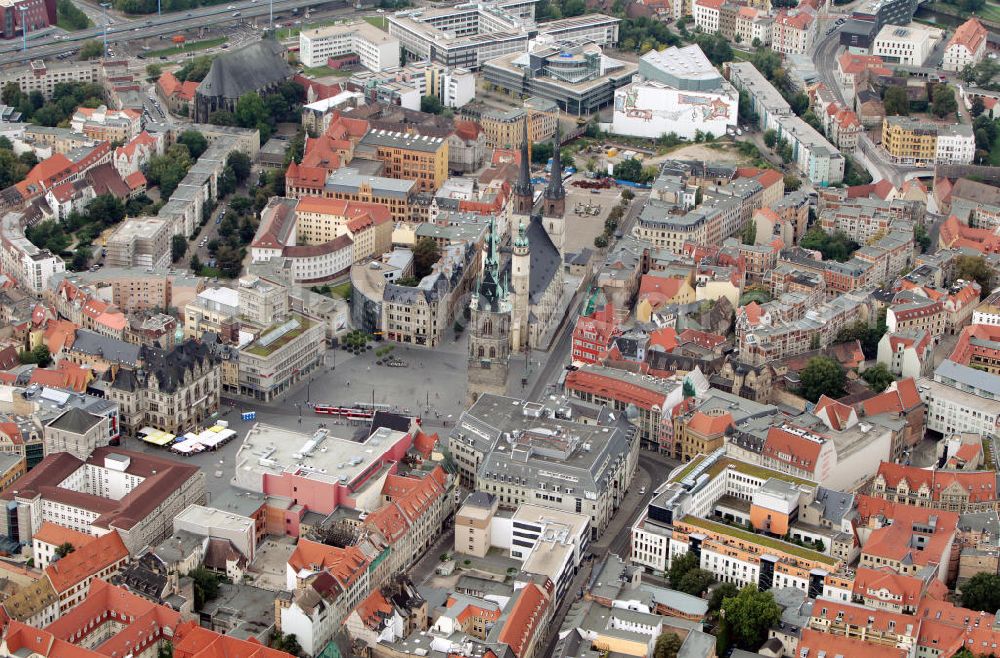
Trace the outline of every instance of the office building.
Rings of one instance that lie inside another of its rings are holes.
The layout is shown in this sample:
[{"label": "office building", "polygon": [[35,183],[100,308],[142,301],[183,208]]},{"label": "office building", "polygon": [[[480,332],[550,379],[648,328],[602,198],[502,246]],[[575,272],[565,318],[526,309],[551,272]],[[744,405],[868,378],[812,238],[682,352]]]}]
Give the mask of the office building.
[{"label": "office building", "polygon": [[909,117],[888,116],[883,122],[881,147],[894,162],[924,166],[935,164],[971,164],[975,154],[975,139],[971,125],[957,123],[937,123]]},{"label": "office building", "polygon": [[299,33],[299,56],[302,63],[308,67],[325,66],[330,59],[349,54],[358,55],[361,65],[373,72],[399,66],[400,60],[400,47],[399,40],[380,29],[364,21],[358,21],[305,30]]},{"label": "office building", "polygon": [[944,34],[942,30],[917,24],[912,24],[906,27],[902,27],[898,25],[885,25],[876,36],[872,49],[872,54],[881,58],[888,63],[893,63],[921,67],[935,47],[942,39]]}]

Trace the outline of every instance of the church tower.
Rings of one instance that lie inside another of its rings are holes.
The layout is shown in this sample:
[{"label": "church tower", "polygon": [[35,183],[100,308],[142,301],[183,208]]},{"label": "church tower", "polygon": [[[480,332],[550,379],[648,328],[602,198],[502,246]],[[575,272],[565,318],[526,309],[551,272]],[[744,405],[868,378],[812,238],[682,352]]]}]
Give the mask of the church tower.
[{"label": "church tower", "polygon": [[530,250],[525,223],[521,222],[518,229],[518,234],[513,243],[511,263],[512,309],[512,351],[517,352],[524,350],[529,345],[528,327],[530,284]]},{"label": "church tower", "polygon": [[528,114],[524,115],[522,144],[520,151],[519,176],[514,188],[515,214],[522,215],[530,215],[533,208],[534,189],[531,182],[528,127]]},{"label": "church tower", "polygon": [[472,293],[469,306],[471,313],[469,340],[467,405],[471,406],[484,393],[506,395],[510,350],[511,315],[512,309],[507,289],[500,280],[498,236],[495,227],[495,221],[491,216],[487,240],[484,266],[478,289]]},{"label": "church tower", "polygon": [[563,217],[565,210],[565,190],[563,185],[560,149],[561,143],[559,124],[557,118],[553,147],[552,163],[549,183],[544,193],[543,217]]}]

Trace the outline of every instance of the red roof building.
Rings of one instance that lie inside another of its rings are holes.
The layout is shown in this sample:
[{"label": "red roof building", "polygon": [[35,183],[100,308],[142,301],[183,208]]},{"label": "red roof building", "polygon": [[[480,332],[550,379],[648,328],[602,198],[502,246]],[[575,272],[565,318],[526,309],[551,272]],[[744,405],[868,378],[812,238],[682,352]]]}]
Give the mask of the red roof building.
[{"label": "red roof building", "polygon": [[962,513],[990,511],[997,509],[997,474],[993,471],[973,471],[926,469],[883,461],[880,465],[870,490],[872,496],[894,502],[926,508],[940,509]]},{"label": "red roof building", "polygon": [[951,512],[896,503],[871,496],[863,495],[858,497],[858,513],[862,523],[870,529],[867,541],[863,544],[860,565],[871,568],[888,567],[903,575],[915,575],[927,566],[934,570],[938,579],[943,582],[947,578],[957,533],[959,513]]},{"label": "red roof building", "polygon": [[45,573],[60,598],[60,611],[66,611],[84,600],[90,582],[96,578],[102,579],[111,577],[128,561],[129,552],[117,531],[112,531],[84,545],[46,567]]},{"label": "red roof building", "polygon": [[515,593],[516,599],[510,605],[509,612],[498,637],[499,641],[508,645],[516,658],[535,655],[536,644],[544,637],[548,622],[551,618],[554,608],[552,599],[554,586],[547,578],[543,586],[532,582]]},{"label": "red roof building", "polygon": [[598,363],[607,352],[611,345],[613,338],[621,333],[620,326],[610,302],[599,308],[594,310],[590,315],[578,317],[573,331],[571,353],[573,362],[590,363]]}]

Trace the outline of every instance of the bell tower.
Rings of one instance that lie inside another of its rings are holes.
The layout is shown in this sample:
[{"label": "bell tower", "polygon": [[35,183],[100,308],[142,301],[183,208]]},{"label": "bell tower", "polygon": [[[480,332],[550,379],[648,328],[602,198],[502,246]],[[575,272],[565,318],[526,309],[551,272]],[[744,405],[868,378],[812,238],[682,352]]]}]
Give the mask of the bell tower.
[{"label": "bell tower", "polygon": [[543,208],[543,216],[563,218],[565,210],[565,189],[563,185],[560,149],[561,141],[559,123],[557,117],[553,146],[552,164],[549,183],[544,193]]},{"label": "bell tower", "polygon": [[519,225],[517,237],[513,240],[511,264],[512,308],[512,351],[519,352],[525,349],[529,343],[529,329],[528,325],[530,284],[530,248],[525,223]]},{"label": "bell tower", "polygon": [[472,293],[469,306],[471,313],[468,353],[467,405],[471,406],[484,393],[506,395],[510,353],[511,323],[511,304],[506,286],[500,281],[498,239],[495,227],[495,220],[491,216],[483,271],[478,289]]}]

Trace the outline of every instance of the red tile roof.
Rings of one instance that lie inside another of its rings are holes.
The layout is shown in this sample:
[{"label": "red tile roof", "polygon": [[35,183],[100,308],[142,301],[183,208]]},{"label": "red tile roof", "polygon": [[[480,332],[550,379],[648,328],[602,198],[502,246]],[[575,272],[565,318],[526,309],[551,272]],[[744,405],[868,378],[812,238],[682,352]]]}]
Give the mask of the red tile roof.
[{"label": "red tile roof", "polygon": [[507,618],[499,635],[499,641],[508,645],[516,658],[521,658],[532,641],[533,637],[540,631],[542,622],[548,608],[551,603],[552,585],[551,581],[546,581],[546,590],[532,582],[520,590],[516,600],[512,604]]},{"label": "red tile roof", "polygon": [[640,408],[649,410],[655,406],[659,408],[664,404],[667,398],[666,394],[652,387],[644,386],[641,378],[635,376],[635,381],[624,381],[618,377],[614,377],[587,369],[579,369],[568,372],[565,382],[567,390],[589,393],[605,398],[633,404]]},{"label": "red tile roof", "polygon": [[817,402],[813,412],[814,415],[826,418],[831,429],[840,431],[848,428],[851,420],[851,416],[856,412],[850,407],[823,394]]},{"label": "red tile roof", "polygon": [[929,492],[932,500],[939,501],[942,495],[956,488],[968,495],[970,503],[992,502],[997,500],[997,486],[996,473],[992,471],[966,471],[927,469],[882,461],[878,469],[876,477],[880,476],[885,480],[887,488],[896,489],[900,482],[906,482],[907,488],[915,493],[924,488]]},{"label": "red tile roof", "polygon": [[313,571],[325,571],[334,577],[340,586],[345,590],[359,578],[367,567],[369,561],[356,545],[345,548],[330,546],[301,538],[288,560],[288,564],[297,572],[304,570]]},{"label": "red tile roof", "polygon": [[971,53],[976,53],[977,51],[987,39],[988,33],[985,27],[981,24],[977,18],[973,17],[968,20],[957,28],[953,36],[949,42],[947,47],[956,46],[964,46]]},{"label": "red tile roof", "polygon": [[875,658],[907,658],[909,654],[906,650],[892,646],[879,645],[850,637],[820,632],[811,628],[803,630],[797,646],[796,655],[807,656],[835,656]]},{"label": "red tile roof", "polygon": [[866,400],[861,403],[862,410],[866,416],[892,412],[905,414],[909,412],[923,404],[916,387],[915,381],[910,377],[891,384],[889,390]]},{"label": "red tile roof", "polygon": [[112,531],[79,548],[48,566],[45,571],[55,591],[61,594],[118,562],[128,558],[128,550],[117,531]]},{"label": "red tile roof", "polygon": [[[956,513],[878,500],[863,494],[858,500],[859,515],[871,526],[875,517],[879,517],[881,523],[891,523],[873,529],[862,551],[863,555],[921,566],[938,565],[942,568],[948,568],[942,562],[945,553],[952,545],[960,516]],[[914,548],[914,536],[923,537],[921,549]],[[922,528],[929,528],[929,533]]]},{"label": "red tile roof", "polygon": [[873,569],[866,567],[858,567],[855,573],[853,585],[853,592],[854,596],[873,598],[880,601],[891,601],[895,598],[894,602],[903,607],[916,608],[921,601],[924,583],[919,577],[898,574],[889,568]]},{"label": "red tile roof", "polygon": [[823,446],[827,438],[821,435],[787,424],[780,427],[770,427],[761,453],[769,458],[786,463],[793,467],[811,472],[815,470]]},{"label": "red tile roof", "polygon": [[98,539],[91,535],[45,521],[33,535],[33,539],[50,545],[57,546],[67,543],[71,544],[76,548],[84,546]]},{"label": "red tile roof", "polygon": [[722,435],[727,429],[733,425],[733,417],[729,412],[719,415],[708,415],[697,410],[692,416],[688,422],[687,427],[689,431],[693,431],[705,437]]},{"label": "red tile roof", "polygon": [[254,638],[242,640],[235,637],[218,633],[198,626],[196,621],[182,622],[175,631],[173,639],[173,658],[290,658],[290,654],[264,646]]}]

